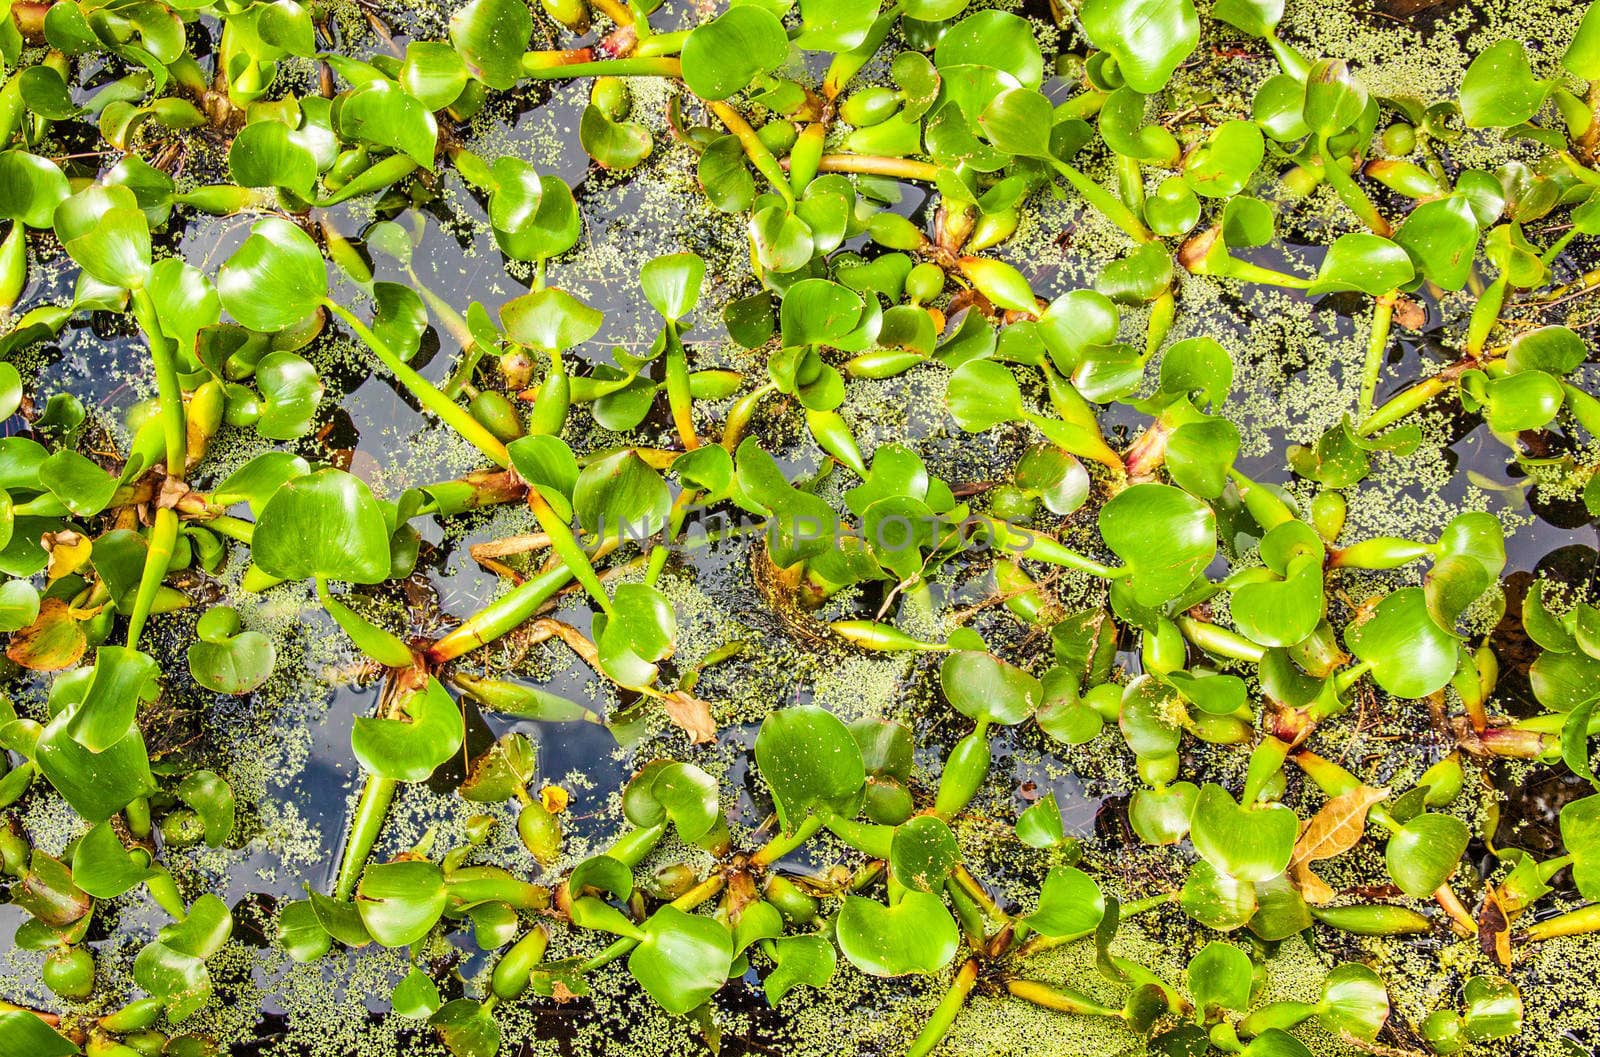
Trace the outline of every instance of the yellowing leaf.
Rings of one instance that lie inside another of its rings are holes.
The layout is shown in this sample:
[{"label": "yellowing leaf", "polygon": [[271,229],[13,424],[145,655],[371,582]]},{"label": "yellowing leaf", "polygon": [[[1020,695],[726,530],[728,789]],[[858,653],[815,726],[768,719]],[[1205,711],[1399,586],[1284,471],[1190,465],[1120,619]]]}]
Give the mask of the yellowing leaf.
[{"label": "yellowing leaf", "polygon": [[668,717],[672,723],[688,733],[695,744],[713,742],[718,729],[711,715],[709,704],[681,690],[676,690],[666,695],[664,702]]}]

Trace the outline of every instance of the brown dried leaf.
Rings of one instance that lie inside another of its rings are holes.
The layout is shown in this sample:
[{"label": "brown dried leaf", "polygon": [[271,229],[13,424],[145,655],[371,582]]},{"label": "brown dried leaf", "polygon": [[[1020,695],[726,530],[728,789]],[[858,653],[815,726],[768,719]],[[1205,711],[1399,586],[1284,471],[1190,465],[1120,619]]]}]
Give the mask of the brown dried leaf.
[{"label": "brown dried leaf", "polygon": [[665,696],[664,703],[668,717],[672,723],[688,733],[695,744],[713,742],[718,729],[712,717],[709,704],[681,690],[675,690]]},{"label": "brown dried leaf", "polygon": [[1302,897],[1308,904],[1321,905],[1331,901],[1335,893],[1325,881],[1313,871],[1307,862],[1293,863],[1289,869],[1289,877],[1299,890]]},{"label": "brown dried leaf", "polygon": [[1387,798],[1390,791],[1360,784],[1354,789],[1331,799],[1305,823],[1291,859],[1291,865],[1304,864],[1337,856],[1355,846],[1364,834],[1367,812],[1372,805]]}]

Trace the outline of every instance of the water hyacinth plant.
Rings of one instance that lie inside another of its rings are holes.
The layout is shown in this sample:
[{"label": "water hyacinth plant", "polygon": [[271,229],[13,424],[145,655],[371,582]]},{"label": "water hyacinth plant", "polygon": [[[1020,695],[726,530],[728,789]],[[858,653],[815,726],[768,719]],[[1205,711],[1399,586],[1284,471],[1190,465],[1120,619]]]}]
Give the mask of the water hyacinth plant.
[{"label": "water hyacinth plant", "polygon": [[1593,1013],[1572,1000],[1600,966],[1600,794],[1589,739],[1600,731],[1600,406],[1592,338],[1600,285],[1600,5],[1455,22],[1410,9],[1369,25],[1344,5],[1255,0],[1087,0],[1074,4],[843,0],[696,5],[627,0],[491,0],[430,4],[8,2],[0,17],[0,636],[0,864],[14,928],[0,982],[0,1055],[441,1052],[1048,1054],[1570,1053],[1593,1043]]}]

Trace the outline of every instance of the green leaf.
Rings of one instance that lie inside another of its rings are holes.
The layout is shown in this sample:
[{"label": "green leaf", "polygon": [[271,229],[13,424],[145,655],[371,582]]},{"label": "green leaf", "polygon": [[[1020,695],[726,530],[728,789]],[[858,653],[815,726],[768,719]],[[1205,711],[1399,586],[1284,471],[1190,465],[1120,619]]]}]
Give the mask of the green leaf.
[{"label": "green leaf", "polygon": [[1225,789],[1213,783],[1206,783],[1196,799],[1191,820],[1191,839],[1200,855],[1220,871],[1240,881],[1250,883],[1266,881],[1282,873],[1290,861],[1300,825],[1293,811],[1279,804],[1269,804],[1240,807]]},{"label": "green leaf", "polygon": [[891,873],[895,880],[909,889],[921,892],[939,892],[960,857],[960,850],[947,824],[936,816],[923,814],[896,827],[892,841],[888,862]]},{"label": "green leaf", "polygon": [[942,74],[961,66],[984,67],[1008,74],[1019,86],[1029,89],[1041,88],[1045,62],[1030,22],[1008,12],[985,10],[976,12],[951,26],[940,35],[934,54],[934,64]]},{"label": "green leaf", "polygon": [[1242,1012],[1249,1006],[1255,969],[1245,951],[1227,943],[1211,941],[1189,961],[1186,970],[1188,988],[1198,1011],[1203,1012],[1218,1009]]},{"label": "green leaf", "polygon": [[656,533],[665,525],[672,501],[670,491],[660,474],[649,466],[632,449],[625,449],[591,463],[580,472],[573,486],[573,506],[583,530],[602,538],[640,540]]},{"label": "green leaf", "polygon": [[203,822],[206,845],[215,848],[224,845],[232,832],[235,820],[235,800],[231,789],[225,780],[213,772],[206,770],[198,770],[186,775],[176,789],[176,795],[198,813]]},{"label": "green leaf", "polygon": [[1382,688],[1398,697],[1412,699],[1424,697],[1444,687],[1456,671],[1459,648],[1458,640],[1434,621],[1428,610],[1426,594],[1421,587],[1400,588],[1386,596],[1368,616],[1346,627],[1344,634],[1346,645],[1360,661],[1372,663],[1372,677]]},{"label": "green leaf", "polygon": [[9,1010],[0,1012],[0,1051],[31,1057],[67,1057],[81,1053],[80,1048],[54,1030],[31,1011]]},{"label": "green leaf", "polygon": [[940,666],[940,682],[946,698],[956,710],[976,721],[1012,725],[1023,722],[1038,708],[1044,697],[1043,688],[1039,681],[1024,671],[985,652],[963,650],[949,653]]},{"label": "green leaf", "polygon": [[640,270],[640,282],[646,297],[658,313],[668,320],[675,322],[680,321],[692,311],[699,298],[706,267],[703,259],[695,253],[680,253],[652,258]]},{"label": "green leaf", "polygon": [[0,216],[18,220],[28,227],[42,229],[51,227],[58,206],[69,197],[70,189],[66,177],[58,166],[47,159],[19,150],[0,152]]},{"label": "green leaf", "polygon": [[1399,832],[1391,836],[1385,850],[1385,858],[1390,876],[1401,890],[1414,898],[1431,898],[1433,892],[1448,880],[1466,850],[1470,835],[1465,824],[1455,817],[1437,813],[1425,813],[1407,822]]},{"label": "green leaf", "polygon": [[759,75],[770,72],[784,62],[788,54],[788,40],[782,24],[773,13],[760,5],[746,4],[732,7],[714,19],[695,28],[684,42],[681,53],[685,83],[697,97],[710,101],[722,100],[745,88]]},{"label": "green leaf", "polygon": [[1264,158],[1265,145],[1261,132],[1253,122],[1231,119],[1218,126],[1206,141],[1189,152],[1183,161],[1183,178],[1197,195],[1213,198],[1228,198],[1243,190]]},{"label": "green leaf", "polygon": [[644,937],[629,957],[628,969],[656,1002],[670,1013],[685,1015],[709,999],[727,980],[733,962],[733,941],[728,929],[713,919],[689,914],[669,904],[656,910],[643,924]]},{"label": "green leaf", "polygon": [[1468,68],[1459,91],[1459,101],[1463,117],[1469,127],[1507,127],[1520,124],[1533,116],[1543,104],[1550,87],[1548,82],[1536,80],[1533,76],[1523,44],[1515,40],[1502,40],[1476,56]]},{"label": "green leaf", "polygon": [[1470,203],[1464,194],[1452,195],[1419,204],[1407,216],[1394,235],[1394,241],[1410,255],[1419,274],[1446,290],[1460,290],[1469,277],[1479,238],[1479,228]]},{"label": "green leaf", "polygon": [[1377,296],[1408,283],[1414,278],[1414,268],[1405,250],[1388,239],[1365,233],[1351,233],[1338,237],[1329,248],[1315,279],[1306,291],[1312,296],[1341,291],[1357,291]]},{"label": "green leaf", "polygon": [[280,217],[268,217],[253,224],[250,236],[218,271],[217,288],[224,309],[244,326],[260,332],[277,332],[298,324],[315,311],[327,293],[326,266],[315,243],[300,227]]},{"label": "green leaf", "polygon": [[821,989],[831,980],[836,966],[836,955],[834,945],[823,937],[814,935],[778,937],[772,941],[771,954],[776,966],[761,982],[770,1006],[777,1006],[789,992],[801,984]]},{"label": "green leaf", "polygon": [[419,101],[428,111],[436,111],[449,106],[459,98],[470,77],[465,61],[457,51],[443,42],[414,40],[407,44],[403,63],[398,75],[398,81],[408,94]]},{"label": "green leaf", "polygon": [[515,260],[538,261],[558,256],[572,247],[581,233],[581,220],[570,188],[557,176],[540,177],[530,165],[516,158],[502,157],[494,163],[493,174],[498,186],[489,199],[489,216],[496,243],[503,253]]},{"label": "green leaf", "polygon": [[757,767],[772,792],[780,824],[786,833],[792,833],[814,808],[823,807],[847,818],[854,815],[867,777],[860,750],[847,727],[831,713],[814,706],[798,706],[771,711],[762,723],[754,745]]},{"label": "green leaf", "polygon": [[628,820],[641,827],[650,827],[671,820],[683,842],[693,843],[710,833],[722,817],[716,781],[700,769],[690,764],[658,759],[645,766],[624,790],[622,802],[623,810]]},{"label": "green leaf", "polygon": [[280,121],[268,119],[249,123],[235,135],[230,146],[228,158],[229,173],[234,182],[244,187],[282,187],[294,192],[303,198],[310,197],[319,173],[317,159],[305,139]]},{"label": "green leaf", "polygon": [[364,482],[344,471],[328,468],[283,483],[262,510],[253,536],[252,555],[256,564],[269,574],[290,581],[315,576],[356,583],[370,584],[382,582],[390,572],[389,530],[381,508]]},{"label": "green leaf", "polygon": [[46,458],[40,468],[41,480],[72,514],[84,517],[99,513],[109,504],[117,489],[118,481],[92,461],[72,449],[61,449]]},{"label": "green leaf", "polygon": [[423,938],[440,918],[447,901],[443,873],[436,864],[421,860],[404,860],[393,862],[368,865],[357,888],[356,905],[363,925],[375,941],[386,947],[405,947]]},{"label": "green leaf", "polygon": [[345,138],[394,149],[408,156],[424,168],[433,169],[438,128],[432,113],[393,81],[379,79],[360,86],[338,101],[335,108],[339,130]]},{"label": "green leaf", "polygon": [[111,899],[120,896],[152,876],[154,871],[136,862],[118,838],[108,822],[100,822],[80,839],[72,863],[73,882],[86,893],[100,899]]},{"label": "green leaf", "polygon": [[1332,1035],[1373,1041],[1382,1029],[1389,1013],[1389,1000],[1383,980],[1376,972],[1364,965],[1352,962],[1336,966],[1323,980],[1317,1018],[1319,1025]]},{"label": "green leaf", "polygon": [[429,1018],[429,1023],[453,1057],[494,1057],[500,1050],[501,1030],[498,1022],[483,1004],[473,999],[461,998],[446,1003]]},{"label": "green leaf", "polygon": [[262,397],[261,415],[255,426],[261,436],[277,440],[291,440],[305,435],[312,427],[324,389],[320,377],[310,363],[296,354],[288,352],[273,352],[262,358],[257,367],[256,381]]},{"label": "green leaf", "polygon": [[1164,88],[1177,68],[1198,45],[1200,27],[1198,16],[1191,0],[1086,0],[1078,13],[1084,29],[1093,44],[1116,58],[1119,69],[1128,86],[1150,95]]},{"label": "green leaf", "polygon": [[138,289],[144,285],[152,264],[149,222],[139,208],[133,193],[124,187],[95,185],[64,200],[56,210],[54,219],[55,231],[67,253],[89,275],[109,285],[126,289]]},{"label": "green leaf", "polygon": [[990,360],[974,359],[960,365],[950,376],[946,393],[946,400],[952,416],[961,428],[972,433],[983,432],[999,424],[1020,419],[1023,415],[1020,387],[1008,367]]},{"label": "green leaf", "polygon": [[1107,546],[1125,563],[1130,573],[1134,597],[1140,605],[1157,606],[1175,597],[1187,588],[1212,560],[1216,551],[1216,517],[1209,506],[1178,488],[1156,483],[1140,483],[1125,489],[1100,508],[1099,527]]},{"label": "green leaf", "polygon": [[458,707],[436,678],[430,676],[424,689],[407,694],[400,699],[399,706],[406,719],[356,717],[351,737],[352,751],[364,769],[382,778],[404,782],[424,782],[438,767],[457,753],[465,736],[463,717]]},{"label": "green leaf", "polygon": [[1515,984],[1503,978],[1479,975],[1468,980],[1463,990],[1463,1026],[1467,1038],[1474,1041],[1484,1041],[1509,1037],[1519,1033],[1523,1026],[1523,1003]]},{"label": "green leaf", "polygon": [[562,351],[587,341],[597,333],[604,318],[601,312],[583,303],[561,289],[549,287],[517,297],[501,308],[501,320],[510,338],[539,349]]},{"label": "green leaf", "polygon": [[853,965],[869,975],[887,977],[936,973],[953,959],[960,944],[960,934],[954,921],[939,895],[911,890],[892,908],[861,896],[847,895],[837,920],[836,931],[840,950]]},{"label": "green leaf", "polygon": [[1055,795],[1052,791],[1019,814],[1016,826],[1017,836],[1023,843],[1035,848],[1046,849],[1059,846],[1065,839],[1062,816]]},{"label": "green leaf", "polygon": [[1078,936],[1092,932],[1104,916],[1106,908],[1105,898],[1093,880],[1080,870],[1066,866],[1053,866],[1041,886],[1039,901],[1035,910],[1023,918],[1031,929],[1043,935],[1054,937]]},{"label": "green leaf", "polygon": [[1561,839],[1567,853],[1573,857],[1572,873],[1573,882],[1585,899],[1600,899],[1600,795],[1593,795],[1568,802],[1559,813],[1559,826]]},{"label": "green leaf", "polygon": [[590,104],[583,111],[579,125],[579,142],[584,151],[604,169],[620,172],[636,168],[648,158],[655,144],[647,126],[632,122],[614,120],[596,105]]},{"label": "green leaf", "polygon": [[470,71],[489,88],[502,91],[512,88],[522,75],[522,57],[531,39],[533,24],[531,12],[522,0],[473,0],[450,17],[449,39]]}]

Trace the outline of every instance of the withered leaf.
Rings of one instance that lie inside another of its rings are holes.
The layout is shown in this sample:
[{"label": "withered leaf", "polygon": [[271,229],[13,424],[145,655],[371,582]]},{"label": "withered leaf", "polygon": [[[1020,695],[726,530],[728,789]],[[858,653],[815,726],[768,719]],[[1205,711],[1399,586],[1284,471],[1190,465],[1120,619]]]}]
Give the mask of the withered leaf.
[{"label": "withered leaf", "polygon": [[664,703],[668,717],[673,724],[688,733],[693,744],[707,743],[715,740],[717,729],[708,703],[681,690],[675,690],[665,696]]},{"label": "withered leaf", "polygon": [[1389,790],[1360,785],[1355,788],[1331,799],[1305,823],[1292,855],[1291,865],[1308,863],[1334,857],[1354,847],[1363,836],[1369,807],[1389,797]]}]

